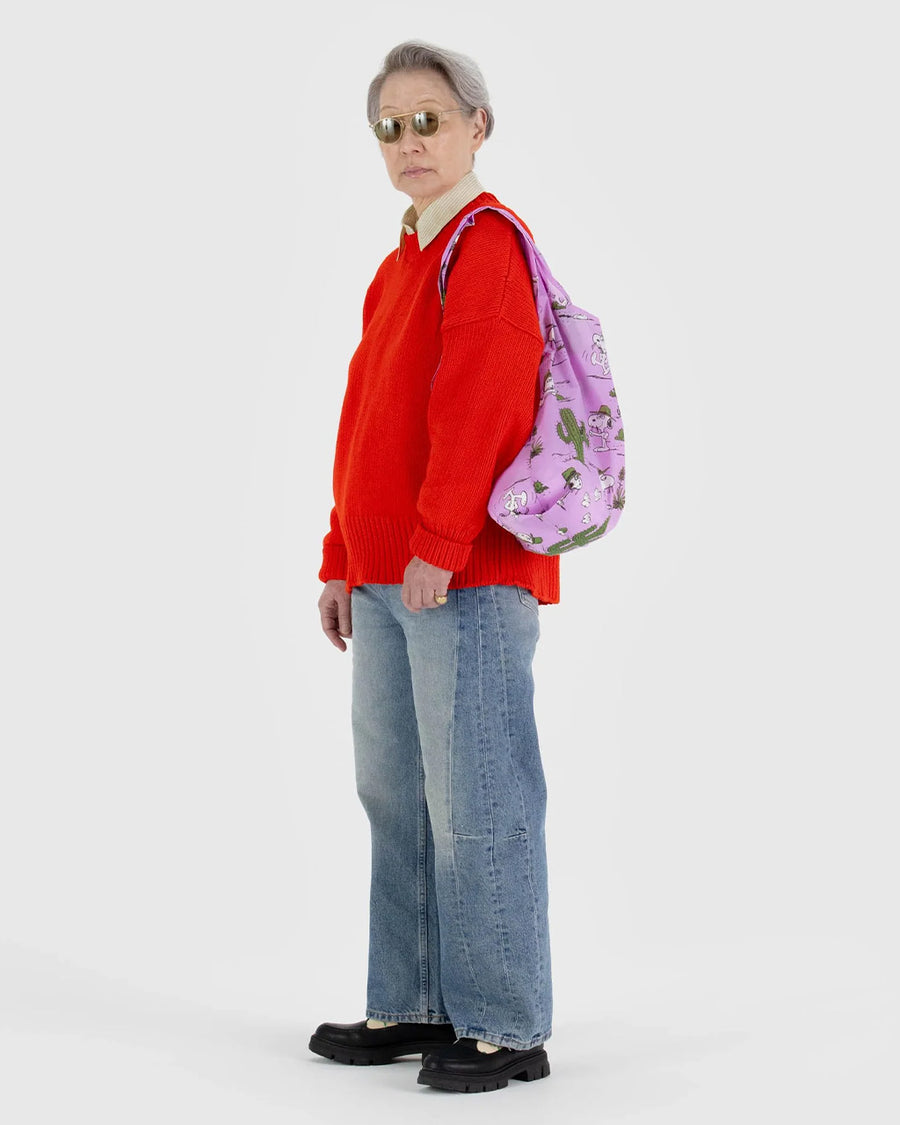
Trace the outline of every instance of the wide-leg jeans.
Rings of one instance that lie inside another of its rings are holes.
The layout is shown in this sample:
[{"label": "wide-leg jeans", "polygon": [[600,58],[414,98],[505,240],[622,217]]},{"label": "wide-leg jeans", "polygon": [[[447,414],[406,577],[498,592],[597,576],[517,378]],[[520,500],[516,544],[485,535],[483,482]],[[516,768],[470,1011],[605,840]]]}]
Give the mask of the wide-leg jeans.
[{"label": "wide-leg jeans", "polygon": [[550,1038],[552,1007],[545,830],[546,787],[533,708],[532,662],[539,634],[539,604],[532,592],[513,584],[450,588],[446,604],[414,613],[402,605],[400,584],[365,584],[352,588],[352,721],[357,789],[371,827],[371,872],[366,1016],[389,1021],[453,1024],[456,1035],[522,1050]]}]

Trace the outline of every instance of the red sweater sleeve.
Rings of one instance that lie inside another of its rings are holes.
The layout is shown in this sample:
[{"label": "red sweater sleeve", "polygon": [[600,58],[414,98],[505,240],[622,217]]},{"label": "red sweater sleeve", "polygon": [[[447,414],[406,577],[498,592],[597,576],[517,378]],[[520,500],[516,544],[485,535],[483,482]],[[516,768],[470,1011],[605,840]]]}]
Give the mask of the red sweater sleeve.
[{"label": "red sweater sleeve", "polygon": [[332,507],[330,518],[330,529],[326,534],[323,541],[323,560],[318,576],[321,581],[325,582],[331,579],[341,579],[346,580],[348,564],[347,550],[344,541],[336,508]]},{"label": "red sweater sleeve", "polygon": [[537,316],[529,267],[515,228],[502,216],[483,211],[458,240],[448,277],[442,327],[442,355],[430,396],[427,419],[430,448],[427,469],[417,500],[418,524],[410,539],[411,553],[434,565],[455,572],[465,567],[473,543],[488,517],[486,506],[495,479],[516,456],[532,432],[538,397],[538,370],[544,344]]}]

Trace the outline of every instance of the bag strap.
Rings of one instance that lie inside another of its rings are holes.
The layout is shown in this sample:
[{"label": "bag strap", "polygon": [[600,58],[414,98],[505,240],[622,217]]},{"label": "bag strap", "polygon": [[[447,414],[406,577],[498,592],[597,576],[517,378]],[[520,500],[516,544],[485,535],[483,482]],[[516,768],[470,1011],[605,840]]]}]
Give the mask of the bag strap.
[{"label": "bag strap", "polygon": [[[552,278],[549,268],[536,246],[532,238],[517,218],[510,211],[491,205],[483,205],[466,214],[459,223],[443,252],[438,282],[442,311],[445,303],[446,279],[450,258],[457,241],[466,227],[474,225],[475,217],[480,211],[493,210],[509,219],[517,229],[528,263],[531,277],[539,276],[538,262],[542,263],[544,274]],[[440,359],[432,377],[430,386],[432,389],[440,366]],[[564,292],[554,279],[554,283],[560,292]]]},{"label": "bag strap", "polygon": [[493,210],[506,217],[517,229],[527,257],[532,276],[537,273],[536,260],[542,261],[546,273],[550,273],[532,238],[518,219],[508,210],[487,204],[477,208],[468,213],[460,222],[444,250],[438,280],[442,310],[445,302],[446,280],[450,257],[457,241],[465,228],[474,224],[475,217],[480,211]]}]

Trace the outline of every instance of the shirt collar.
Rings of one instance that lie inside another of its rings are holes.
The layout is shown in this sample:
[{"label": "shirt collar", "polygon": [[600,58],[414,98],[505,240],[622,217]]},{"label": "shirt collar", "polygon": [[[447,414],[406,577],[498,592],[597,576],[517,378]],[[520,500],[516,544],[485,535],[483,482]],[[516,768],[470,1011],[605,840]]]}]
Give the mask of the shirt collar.
[{"label": "shirt collar", "polygon": [[432,201],[417,218],[415,207],[411,204],[403,214],[400,239],[401,248],[407,234],[417,233],[420,250],[424,249],[448,222],[464,207],[485,190],[472,169],[450,189]]}]

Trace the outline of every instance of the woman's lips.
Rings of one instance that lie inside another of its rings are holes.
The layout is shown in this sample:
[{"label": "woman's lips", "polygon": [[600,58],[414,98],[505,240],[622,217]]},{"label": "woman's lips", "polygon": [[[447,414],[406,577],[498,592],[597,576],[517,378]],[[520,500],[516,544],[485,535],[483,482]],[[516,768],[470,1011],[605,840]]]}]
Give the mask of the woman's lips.
[{"label": "woman's lips", "polygon": [[416,177],[432,170],[425,168],[413,168],[411,169],[404,170],[403,175],[407,176]]}]

